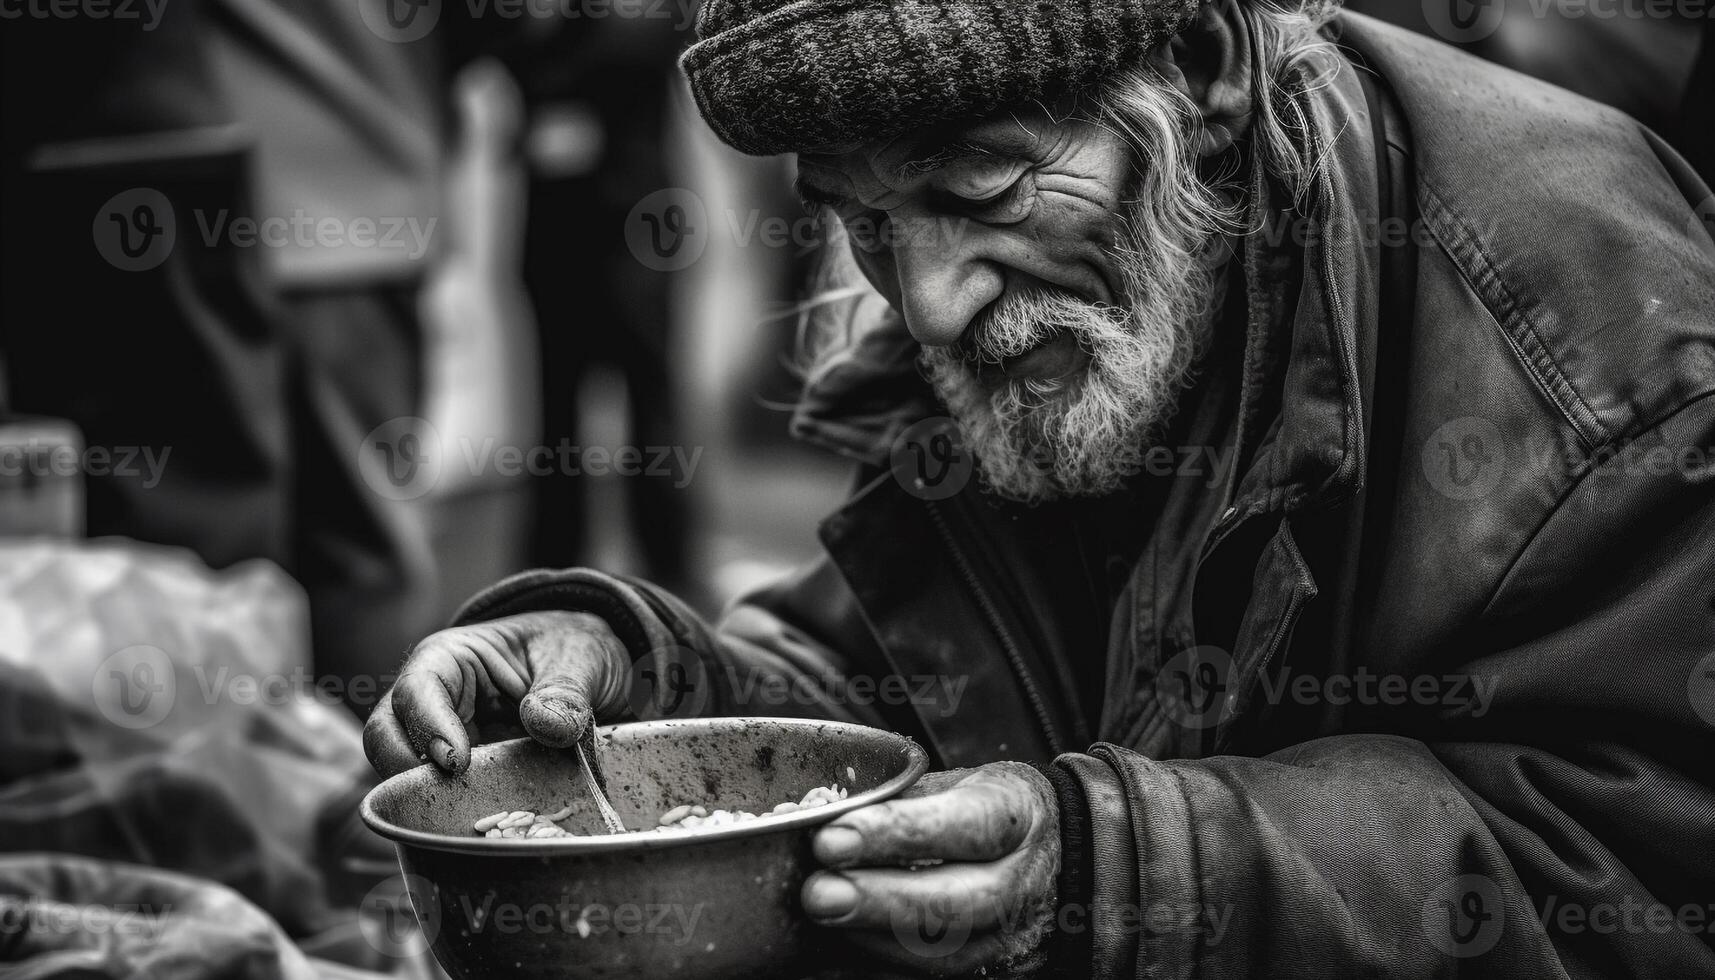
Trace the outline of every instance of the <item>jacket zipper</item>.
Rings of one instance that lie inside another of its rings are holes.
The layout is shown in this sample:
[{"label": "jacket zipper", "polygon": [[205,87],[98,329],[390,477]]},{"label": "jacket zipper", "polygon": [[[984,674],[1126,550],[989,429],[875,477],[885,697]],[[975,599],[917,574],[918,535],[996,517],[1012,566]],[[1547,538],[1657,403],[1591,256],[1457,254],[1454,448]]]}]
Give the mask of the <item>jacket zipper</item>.
[{"label": "jacket zipper", "polygon": [[998,639],[1048,742],[1051,754],[1058,755],[1065,751],[1041,693],[1027,667],[1020,651],[972,564],[958,544],[936,501],[925,501],[932,520],[952,556],[961,576],[976,598],[980,610]]}]

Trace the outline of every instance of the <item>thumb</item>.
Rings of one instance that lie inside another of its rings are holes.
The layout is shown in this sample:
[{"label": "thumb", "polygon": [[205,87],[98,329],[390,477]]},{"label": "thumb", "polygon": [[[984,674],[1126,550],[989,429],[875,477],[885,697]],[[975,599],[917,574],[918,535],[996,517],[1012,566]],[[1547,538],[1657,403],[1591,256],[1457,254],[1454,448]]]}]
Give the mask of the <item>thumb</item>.
[{"label": "thumb", "polygon": [[531,673],[531,684],[519,707],[520,721],[531,738],[553,747],[563,748],[573,746],[595,722],[596,707],[618,702],[627,673],[628,664],[623,645],[604,621],[594,616],[580,615],[563,627],[531,638],[526,654]]}]

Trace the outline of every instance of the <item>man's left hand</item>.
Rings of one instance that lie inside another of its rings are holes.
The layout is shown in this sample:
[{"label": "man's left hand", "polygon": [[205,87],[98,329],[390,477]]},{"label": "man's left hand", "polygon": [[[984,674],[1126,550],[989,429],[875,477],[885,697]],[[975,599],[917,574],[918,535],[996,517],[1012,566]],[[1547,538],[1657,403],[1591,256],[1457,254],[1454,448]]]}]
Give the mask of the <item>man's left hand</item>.
[{"label": "man's left hand", "polygon": [[1053,787],[1041,773],[1022,763],[1001,762],[973,769],[931,774],[901,798],[851,812],[824,827],[814,839],[814,856],[833,870],[814,873],[803,887],[803,907],[815,922],[845,930],[852,942],[878,959],[911,972],[932,975],[959,975],[987,967],[1012,975],[1028,974],[1041,967],[1041,948],[1051,926],[1060,856],[1058,809]]}]

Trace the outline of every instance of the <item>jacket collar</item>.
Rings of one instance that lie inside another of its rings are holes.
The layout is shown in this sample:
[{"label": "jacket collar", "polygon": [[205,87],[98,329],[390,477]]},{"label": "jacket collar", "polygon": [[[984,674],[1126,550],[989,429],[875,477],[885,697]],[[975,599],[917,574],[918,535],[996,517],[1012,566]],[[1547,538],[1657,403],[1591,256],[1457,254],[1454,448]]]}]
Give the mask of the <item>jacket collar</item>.
[{"label": "jacket collar", "polygon": [[[1344,61],[1333,78],[1306,98],[1311,127],[1327,147],[1309,193],[1299,209],[1273,208],[1270,202],[1280,197],[1259,183],[1253,185],[1254,219],[1266,222],[1244,240],[1248,324],[1240,402],[1241,432],[1255,444],[1241,446],[1241,459],[1250,459],[1223,526],[1263,512],[1293,513],[1338,505],[1363,487],[1367,436],[1365,380],[1369,375],[1379,304],[1380,251],[1377,161],[1368,105],[1354,65]],[[1302,249],[1285,247],[1301,239],[1281,235],[1302,236]],[[1260,438],[1248,434],[1260,426],[1268,427]],[[1269,395],[1270,384],[1278,385],[1278,398]]]}]

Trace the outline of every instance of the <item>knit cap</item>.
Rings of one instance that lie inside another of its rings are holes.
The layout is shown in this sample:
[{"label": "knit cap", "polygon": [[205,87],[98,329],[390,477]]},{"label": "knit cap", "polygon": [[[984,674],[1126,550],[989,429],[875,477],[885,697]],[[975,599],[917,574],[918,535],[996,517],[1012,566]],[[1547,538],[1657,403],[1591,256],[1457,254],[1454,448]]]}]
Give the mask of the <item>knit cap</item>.
[{"label": "knit cap", "polygon": [[704,0],[698,19],[698,39],[680,59],[701,114],[722,140],[746,154],[765,155],[851,145],[939,122],[985,115],[998,109],[1084,89],[1137,62],[1150,48],[1174,34],[1191,18],[1200,0],[712,0]]}]

